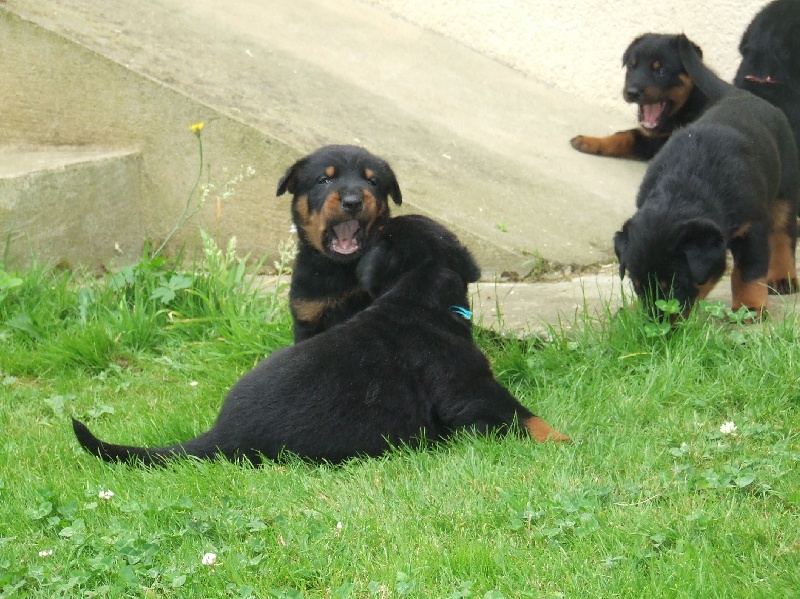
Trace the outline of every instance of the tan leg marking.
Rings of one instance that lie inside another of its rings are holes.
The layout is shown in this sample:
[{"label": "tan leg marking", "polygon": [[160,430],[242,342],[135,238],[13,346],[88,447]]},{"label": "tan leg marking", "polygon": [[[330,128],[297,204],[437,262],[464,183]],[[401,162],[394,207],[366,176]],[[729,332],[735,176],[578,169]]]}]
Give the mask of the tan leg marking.
[{"label": "tan leg marking", "polygon": [[570,142],[573,148],[583,153],[614,157],[632,157],[632,150],[634,143],[634,138],[633,131],[621,131],[605,137],[595,137],[579,135],[573,138]]},{"label": "tan leg marking", "polygon": [[789,208],[789,204],[784,202],[776,202],[772,212],[772,228],[769,236],[770,254],[769,270],[767,276],[767,282],[770,293],[786,294],[797,291],[797,274],[794,250],[792,246],[793,240],[787,230],[791,221],[796,219]]},{"label": "tan leg marking", "polygon": [[569,436],[563,434],[552,428],[541,418],[537,416],[530,416],[523,424],[531,436],[538,442],[552,441],[555,442],[564,442],[570,440]]},{"label": "tan leg marking", "polygon": [[328,305],[324,300],[292,300],[292,307],[297,320],[310,323],[317,322],[321,317]]},{"label": "tan leg marking", "polygon": [[291,303],[295,315],[298,320],[311,323],[317,322],[324,314],[327,310],[336,308],[348,300],[352,297],[365,292],[359,285],[346,290],[340,294],[319,299],[310,300],[306,299],[294,299]]},{"label": "tan leg marking", "polygon": [[702,300],[706,298],[716,285],[719,279],[711,279],[705,283],[696,286],[698,290],[698,300]]},{"label": "tan leg marking", "polygon": [[732,309],[735,311],[744,306],[759,313],[767,309],[768,299],[768,291],[766,277],[759,278],[748,282],[743,282],[738,268],[735,264],[733,270],[731,277],[732,303]]}]

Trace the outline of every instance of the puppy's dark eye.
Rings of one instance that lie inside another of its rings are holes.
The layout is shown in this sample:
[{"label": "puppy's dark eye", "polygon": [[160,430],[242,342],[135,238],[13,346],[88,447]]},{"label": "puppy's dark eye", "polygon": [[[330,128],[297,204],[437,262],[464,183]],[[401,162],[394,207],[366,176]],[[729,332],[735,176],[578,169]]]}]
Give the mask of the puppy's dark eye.
[{"label": "puppy's dark eye", "polygon": [[373,177],[372,177],[367,180],[370,185],[377,188],[378,182],[377,178]]},{"label": "puppy's dark eye", "polygon": [[332,182],[332,178],[327,176],[322,176],[317,180],[317,184],[321,185],[325,185],[330,183]]},{"label": "puppy's dark eye", "polygon": [[665,70],[663,67],[659,67],[652,70],[655,76],[662,76],[665,74]]}]

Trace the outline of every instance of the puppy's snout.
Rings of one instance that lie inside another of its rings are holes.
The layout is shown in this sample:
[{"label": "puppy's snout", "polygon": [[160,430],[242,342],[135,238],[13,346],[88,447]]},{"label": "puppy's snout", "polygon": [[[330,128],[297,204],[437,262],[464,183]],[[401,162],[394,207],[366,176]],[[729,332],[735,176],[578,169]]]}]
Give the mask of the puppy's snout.
[{"label": "puppy's snout", "polygon": [[639,97],[641,93],[641,89],[637,86],[630,85],[626,87],[624,91],[624,95],[627,100],[632,101],[636,101]]},{"label": "puppy's snout", "polygon": [[363,200],[359,192],[351,191],[341,195],[341,202],[342,208],[349,213],[354,214],[361,210],[363,204]]}]

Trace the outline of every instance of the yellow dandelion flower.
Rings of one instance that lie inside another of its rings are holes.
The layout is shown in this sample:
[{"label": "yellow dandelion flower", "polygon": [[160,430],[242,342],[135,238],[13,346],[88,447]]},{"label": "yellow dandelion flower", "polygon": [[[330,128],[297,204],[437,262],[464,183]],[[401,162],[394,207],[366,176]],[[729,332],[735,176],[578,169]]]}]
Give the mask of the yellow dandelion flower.
[{"label": "yellow dandelion flower", "polygon": [[190,126],[190,130],[194,133],[199,135],[202,130],[204,126],[204,122],[197,122],[199,123],[195,123]]}]

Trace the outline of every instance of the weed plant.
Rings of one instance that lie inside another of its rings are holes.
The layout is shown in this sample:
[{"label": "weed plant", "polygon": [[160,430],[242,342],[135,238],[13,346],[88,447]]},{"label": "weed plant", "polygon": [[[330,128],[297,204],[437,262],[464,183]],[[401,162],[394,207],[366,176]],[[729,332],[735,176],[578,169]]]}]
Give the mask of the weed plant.
[{"label": "weed plant", "polygon": [[800,327],[793,316],[755,326],[714,304],[667,329],[630,309],[592,319],[584,313],[568,328],[554,327],[545,338],[512,339],[477,327],[475,337],[492,361],[497,377],[528,406],[574,440],[564,446],[459,434],[452,442],[417,452],[400,448],[379,459],[357,459],[336,467],[290,459],[256,468],[222,462],[177,461],[167,468],[145,469],[106,464],[82,451],[74,439],[68,416],[80,416],[104,439],[139,444],[166,444],[186,439],[210,427],[227,388],[263,356],[290,342],[291,323],[282,293],[259,289],[257,269],[206,239],[204,258],[194,265],[171,262],[146,250],[138,264],[99,280],[35,266],[22,273],[0,272],[0,597],[478,597],[796,597],[800,591],[800,351]]}]

